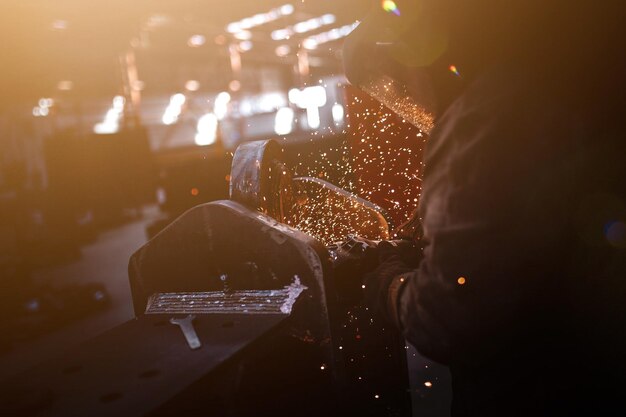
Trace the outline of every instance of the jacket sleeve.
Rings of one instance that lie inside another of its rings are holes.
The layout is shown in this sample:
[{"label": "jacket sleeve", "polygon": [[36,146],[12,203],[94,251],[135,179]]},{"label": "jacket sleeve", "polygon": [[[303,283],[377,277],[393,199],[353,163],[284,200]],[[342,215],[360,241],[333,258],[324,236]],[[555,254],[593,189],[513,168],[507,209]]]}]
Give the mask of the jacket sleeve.
[{"label": "jacket sleeve", "polygon": [[[423,221],[423,257],[418,267],[408,271],[396,261],[394,278],[388,279],[387,310],[392,319],[396,317],[408,340],[423,354],[442,363],[502,352],[504,345],[519,342],[535,325],[550,325],[541,322],[563,277],[558,262],[563,250],[567,208],[562,196],[566,195],[568,163],[566,154],[560,161],[561,139],[552,136],[552,126],[527,123],[537,109],[527,102],[496,100],[474,103],[459,99],[445,114],[431,140],[426,157],[426,169],[420,210]],[[519,116],[519,109],[525,110],[527,115]]]}]

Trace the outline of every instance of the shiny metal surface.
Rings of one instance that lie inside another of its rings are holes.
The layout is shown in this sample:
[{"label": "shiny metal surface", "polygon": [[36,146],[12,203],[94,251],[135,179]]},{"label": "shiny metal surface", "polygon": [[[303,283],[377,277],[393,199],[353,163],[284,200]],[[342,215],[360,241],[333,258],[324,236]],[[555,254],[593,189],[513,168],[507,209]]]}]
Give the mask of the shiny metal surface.
[{"label": "shiny metal surface", "polygon": [[235,314],[290,314],[294,303],[306,287],[295,283],[282,289],[272,290],[246,290],[227,292],[223,291],[201,292],[155,293],[149,298],[145,314]]},{"label": "shiny metal surface", "polygon": [[281,222],[286,223],[291,205],[291,175],[289,170],[283,162],[281,147],[273,140],[263,140],[244,143],[239,146],[234,155],[231,169],[230,196],[231,200],[238,202],[252,209],[260,211]]},{"label": "shiny metal surface", "polygon": [[196,317],[190,314],[183,318],[176,318],[174,317],[170,318],[170,323],[179,326],[191,350],[199,349],[202,346],[194,327],[193,322]]}]

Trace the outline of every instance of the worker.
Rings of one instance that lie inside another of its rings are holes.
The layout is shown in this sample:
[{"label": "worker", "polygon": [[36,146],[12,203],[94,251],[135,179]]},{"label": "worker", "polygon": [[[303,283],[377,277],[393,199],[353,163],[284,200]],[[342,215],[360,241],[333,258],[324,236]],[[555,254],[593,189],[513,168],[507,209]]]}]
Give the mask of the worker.
[{"label": "worker", "polygon": [[348,79],[429,134],[418,214],[412,221],[421,224],[410,245],[382,242],[379,246],[380,265],[364,278],[366,303],[384,319],[396,325],[422,354],[449,366],[452,377],[452,416],[626,416],[626,130],[623,124],[626,96],[623,8],[618,2],[510,1],[482,0],[396,0],[379,2],[346,40],[343,56]]}]

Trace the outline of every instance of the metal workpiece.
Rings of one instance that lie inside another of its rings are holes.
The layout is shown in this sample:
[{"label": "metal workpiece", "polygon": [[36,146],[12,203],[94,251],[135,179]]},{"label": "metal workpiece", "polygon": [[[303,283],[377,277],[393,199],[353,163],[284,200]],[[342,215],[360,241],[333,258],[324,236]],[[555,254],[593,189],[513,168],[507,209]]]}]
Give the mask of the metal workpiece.
[{"label": "metal workpiece", "polygon": [[[283,297],[280,308],[294,291],[299,290],[297,300],[292,297],[289,309],[295,329],[300,327],[318,341],[330,338],[325,279],[331,277],[329,254],[325,247],[311,237],[276,221],[268,216],[251,210],[233,201],[219,201],[198,206],[188,211],[142,247],[129,260],[129,274],[136,316],[140,316],[158,309],[167,312],[167,303],[178,300],[179,305],[184,295],[188,309],[181,312],[201,314],[203,308],[209,313],[223,312],[244,313],[264,309],[277,302],[276,297]],[[255,297],[259,300],[258,305],[248,303]],[[170,308],[181,308],[173,304]],[[242,302],[236,305],[238,297]]]},{"label": "metal workpiece", "polygon": [[243,143],[236,149],[232,162],[230,180],[230,199],[240,203],[254,210],[260,211],[281,222],[286,223],[290,215],[289,211],[292,205],[291,173],[285,164],[283,158],[283,150],[275,140],[262,140]]},{"label": "metal workpiece", "polygon": [[[259,317],[266,314],[287,314],[285,329],[292,343],[291,356],[306,353],[299,362],[310,371],[322,372],[329,377],[327,398],[317,400],[320,405],[339,397],[362,415],[410,415],[404,343],[398,332],[373,319],[366,309],[359,306],[357,300],[340,300],[337,293],[367,271],[367,261],[352,250],[348,262],[339,262],[331,256],[338,251],[323,245],[352,233],[371,239],[389,239],[390,224],[381,208],[325,181],[310,177],[291,178],[286,167],[279,175],[271,175],[282,154],[278,145],[270,140],[240,145],[235,155],[231,177],[231,195],[234,201],[220,201],[199,206],[187,212],[132,256],[129,268],[136,314],[243,314]],[[307,384],[307,391],[320,393],[320,387]],[[314,228],[304,226],[304,218],[316,220],[307,223]],[[293,400],[298,402],[299,394],[293,393]]]},{"label": "metal workpiece", "polygon": [[[331,260],[327,249],[312,237],[287,226],[264,214],[247,208],[233,201],[219,201],[198,206],[187,212],[141,248],[130,259],[129,270],[135,310],[140,320],[146,317],[177,314],[183,317],[192,314],[199,320],[206,316],[215,317],[237,314],[252,321],[265,316],[284,318],[283,330],[273,335],[276,345],[265,346],[271,353],[259,362],[275,361],[274,375],[266,375],[266,382],[272,384],[285,373],[280,367],[296,355],[299,367],[303,366],[308,369],[303,376],[312,371],[316,374],[323,370],[328,400],[340,391],[345,383],[343,355],[335,344],[340,332],[338,320],[330,318],[340,315],[332,282]],[[215,342],[198,334],[203,348]],[[304,392],[291,394],[291,401],[299,402]],[[274,355],[289,345],[289,351],[285,353],[289,358]],[[255,369],[262,363],[252,363],[247,367]],[[257,354],[265,349],[260,345]],[[322,389],[309,387],[309,391]],[[248,401],[243,397],[237,401]]]},{"label": "metal workpiece", "polygon": [[391,223],[385,211],[380,207],[341,188],[319,178],[307,177],[293,178],[292,187],[294,195],[290,221],[294,226],[316,237],[328,246],[339,240],[343,240],[347,235],[356,234],[361,237],[373,240],[384,240],[390,238]]},{"label": "metal workpiece", "polygon": [[[302,392],[316,393],[325,392],[324,397],[317,400],[319,404],[337,403],[339,398],[359,413],[394,416],[406,415],[411,412],[408,400],[404,344],[397,332],[372,319],[370,314],[362,307],[339,299],[337,289],[363,273],[363,261],[339,263],[331,257],[332,251],[310,236],[279,222],[262,213],[253,211],[233,201],[220,201],[199,206],[187,212],[133,255],[129,268],[136,312],[141,317],[163,314],[196,315],[198,319],[236,313],[254,320],[267,315],[285,317],[283,330],[274,335],[276,343],[264,347],[271,350],[290,348],[284,357],[279,355],[266,383],[275,384],[285,370],[279,370],[296,355],[299,365],[307,369],[301,377],[308,378],[326,377],[325,388],[309,382],[297,389],[293,386],[284,388],[294,403],[303,402]],[[198,334],[203,347],[214,342]],[[360,259],[361,250],[350,254]],[[241,401],[253,401],[239,396]],[[249,364],[253,368],[262,364]]]},{"label": "metal workpiece", "polygon": [[270,140],[247,142],[238,147],[233,158],[230,181],[230,192],[231,200],[238,202],[252,210],[259,211],[282,223],[287,224],[310,235],[325,244],[330,244],[352,233],[356,233],[361,237],[377,240],[390,238],[391,223],[387,214],[382,208],[358,196],[319,178],[307,177],[293,177],[291,170],[284,162],[282,149],[276,141]]},{"label": "metal workpiece", "polygon": [[156,293],[149,298],[146,309],[145,314],[189,314],[193,313],[204,314],[290,314],[295,303],[300,295],[307,287],[301,284],[297,278],[293,284],[277,290],[255,290],[192,292]]}]

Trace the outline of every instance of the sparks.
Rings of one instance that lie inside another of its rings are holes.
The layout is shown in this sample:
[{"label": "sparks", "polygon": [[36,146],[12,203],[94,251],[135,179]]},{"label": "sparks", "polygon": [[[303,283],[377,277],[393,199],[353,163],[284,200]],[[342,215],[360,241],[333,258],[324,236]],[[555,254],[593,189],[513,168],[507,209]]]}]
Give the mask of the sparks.
[{"label": "sparks", "polygon": [[[309,155],[314,162],[310,167],[298,162],[293,173],[294,177],[312,177],[331,180],[335,185],[357,196],[382,205],[394,222],[401,223],[408,220],[419,200],[421,185],[420,172],[423,166],[419,159],[426,140],[425,134],[407,134],[406,126],[392,113],[382,103],[361,112],[354,112],[352,127],[344,142],[328,151],[313,155],[313,150]],[[363,237],[377,240],[389,235],[387,230],[376,230],[376,224],[366,210],[360,210],[354,199],[337,199],[329,189],[321,188],[295,197],[291,218],[286,221],[291,226],[314,237],[323,243],[328,245],[344,239],[346,235],[357,232]],[[362,100],[355,96],[353,104],[362,104]],[[298,157],[306,157],[299,153]]]}]

